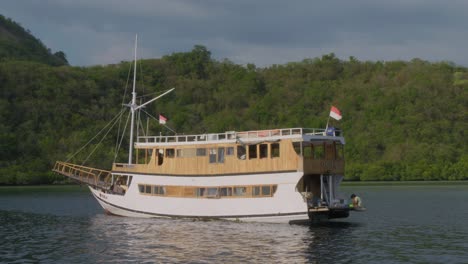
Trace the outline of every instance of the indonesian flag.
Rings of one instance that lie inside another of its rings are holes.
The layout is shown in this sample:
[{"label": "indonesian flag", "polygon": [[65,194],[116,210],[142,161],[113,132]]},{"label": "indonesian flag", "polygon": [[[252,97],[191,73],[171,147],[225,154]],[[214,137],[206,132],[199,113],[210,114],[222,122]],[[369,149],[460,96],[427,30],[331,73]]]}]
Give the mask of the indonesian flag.
[{"label": "indonesian flag", "polygon": [[160,114],[159,115],[159,124],[166,124],[167,118]]},{"label": "indonesian flag", "polygon": [[339,109],[333,106],[332,105],[330,112],[330,117],[334,118],[334,119],[338,120],[342,119],[342,117],[341,113]]}]

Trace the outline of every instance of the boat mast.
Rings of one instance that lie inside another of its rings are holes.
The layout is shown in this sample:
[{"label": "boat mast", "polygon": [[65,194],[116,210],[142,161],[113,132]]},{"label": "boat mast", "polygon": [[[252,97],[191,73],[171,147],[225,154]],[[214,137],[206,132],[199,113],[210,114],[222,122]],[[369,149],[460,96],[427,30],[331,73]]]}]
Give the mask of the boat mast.
[{"label": "boat mast", "polygon": [[134,127],[135,111],[137,106],[136,103],[136,77],[137,57],[137,34],[135,37],[134,67],[133,80],[133,84],[132,101],[130,106],[131,112],[131,117],[130,134],[129,153],[128,164],[132,164],[133,146],[133,139]]}]

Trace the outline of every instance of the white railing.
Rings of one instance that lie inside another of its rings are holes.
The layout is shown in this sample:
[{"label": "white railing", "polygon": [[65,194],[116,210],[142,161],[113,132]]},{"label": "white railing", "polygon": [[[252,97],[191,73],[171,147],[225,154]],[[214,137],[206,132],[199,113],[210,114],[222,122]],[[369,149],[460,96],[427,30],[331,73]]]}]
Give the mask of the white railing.
[{"label": "white railing", "polygon": [[234,131],[230,131],[222,133],[191,135],[158,136],[139,136],[137,142],[140,143],[169,143],[192,142],[219,141],[241,139],[256,139],[268,137],[282,137],[296,135],[304,135],[327,136],[341,136],[341,130],[326,131],[325,129],[313,128],[288,128],[286,129],[276,129],[252,131],[238,132]]}]

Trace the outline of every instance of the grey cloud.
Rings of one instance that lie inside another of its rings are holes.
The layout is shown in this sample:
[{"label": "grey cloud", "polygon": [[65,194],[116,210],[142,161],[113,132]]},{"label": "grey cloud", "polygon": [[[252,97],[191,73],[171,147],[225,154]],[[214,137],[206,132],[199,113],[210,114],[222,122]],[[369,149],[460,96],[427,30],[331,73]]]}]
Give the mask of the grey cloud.
[{"label": "grey cloud", "polygon": [[0,10],[5,10],[4,14],[21,23],[54,50],[64,50],[72,64],[84,65],[115,62],[129,58],[132,54],[124,54],[126,45],[130,46],[135,33],[139,33],[141,40],[140,44],[144,56],[156,57],[173,52],[190,50],[195,44],[205,45],[217,59],[227,58],[239,63],[250,62],[262,66],[320,56],[324,53],[333,52],[345,58],[352,55],[362,59],[377,60],[405,59],[415,57],[432,60],[451,60],[468,66],[468,56],[460,54],[459,50],[468,44],[468,36],[466,32],[468,1],[452,0],[447,1],[425,0],[413,0],[377,1],[373,0],[287,1],[250,0],[224,1],[209,0],[203,1],[99,0],[45,0],[39,1],[25,0],[20,1],[4,1],[0,3]]}]

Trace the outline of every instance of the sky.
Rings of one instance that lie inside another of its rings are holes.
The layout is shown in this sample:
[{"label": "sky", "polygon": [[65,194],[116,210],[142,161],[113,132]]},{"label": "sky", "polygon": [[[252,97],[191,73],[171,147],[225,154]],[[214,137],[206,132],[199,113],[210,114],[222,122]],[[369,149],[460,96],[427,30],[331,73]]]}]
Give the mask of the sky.
[{"label": "sky", "polygon": [[381,61],[421,59],[431,61],[449,61],[461,66],[468,66],[468,53],[464,51],[468,46],[468,0],[261,0],[1,0],[0,5],[0,14],[12,19],[28,30],[54,52],[64,51],[71,66],[105,65],[132,60],[135,35],[138,34],[138,58],[158,58],[176,52],[188,52],[196,45],[204,45],[216,60],[227,59],[237,64],[252,63],[259,67],[265,67],[319,57],[333,52],[339,58],[347,61],[351,55],[361,61]]}]

